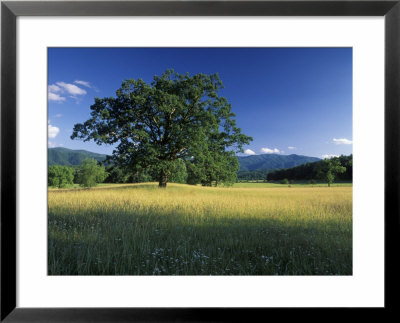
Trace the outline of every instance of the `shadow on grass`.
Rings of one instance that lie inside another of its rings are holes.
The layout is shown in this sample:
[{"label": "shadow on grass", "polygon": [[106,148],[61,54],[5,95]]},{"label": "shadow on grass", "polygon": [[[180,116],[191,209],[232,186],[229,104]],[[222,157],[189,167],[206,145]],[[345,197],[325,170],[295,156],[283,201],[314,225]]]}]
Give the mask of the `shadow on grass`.
[{"label": "shadow on grass", "polygon": [[280,219],[267,219],[232,217],[214,217],[208,214],[201,217],[192,217],[182,214],[152,214],[110,213],[93,212],[85,215],[56,215],[49,212],[48,275],[352,275],[352,238],[351,223],[342,223],[332,220],[283,223]]}]

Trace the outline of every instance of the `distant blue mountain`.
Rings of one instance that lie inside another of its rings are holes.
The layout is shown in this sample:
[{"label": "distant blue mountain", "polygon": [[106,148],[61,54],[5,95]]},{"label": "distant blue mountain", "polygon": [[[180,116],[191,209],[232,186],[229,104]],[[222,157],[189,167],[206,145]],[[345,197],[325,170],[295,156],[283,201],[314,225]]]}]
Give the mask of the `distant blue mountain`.
[{"label": "distant blue mountain", "polygon": [[[315,157],[311,157],[293,154],[289,155],[271,154],[263,154],[259,155],[243,156],[238,157],[240,165],[240,171],[250,171],[273,170],[295,167],[306,163],[319,161],[320,159]],[[95,153],[84,150],[74,150],[60,147],[48,149],[48,165],[56,165],[73,166],[80,165],[85,158],[93,158],[103,163],[107,156],[108,155]]]},{"label": "distant blue mountain", "polygon": [[271,154],[263,154],[259,155],[243,156],[238,157],[240,165],[239,171],[254,171],[269,170],[289,168],[312,162],[320,161],[320,159],[315,157],[311,157],[293,154],[289,155]]},{"label": "distant blue mountain", "polygon": [[80,165],[85,158],[93,158],[98,161],[102,162],[106,159],[107,155],[95,153],[84,150],[73,150],[60,147],[55,148],[48,148],[48,166],[54,165],[73,166]]}]

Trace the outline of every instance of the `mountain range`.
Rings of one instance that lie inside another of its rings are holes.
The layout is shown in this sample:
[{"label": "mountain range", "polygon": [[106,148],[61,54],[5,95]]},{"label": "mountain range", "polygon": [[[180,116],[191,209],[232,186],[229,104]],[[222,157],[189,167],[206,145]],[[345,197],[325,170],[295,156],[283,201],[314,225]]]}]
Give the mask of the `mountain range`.
[{"label": "mountain range", "polygon": [[107,155],[95,153],[84,150],[73,150],[61,147],[54,148],[48,148],[48,166],[54,165],[71,166],[75,166],[80,165],[85,158],[93,158],[98,161],[102,162],[106,159]]},{"label": "mountain range", "polygon": [[[315,157],[311,157],[293,154],[289,155],[271,154],[260,154],[262,155],[238,156],[240,167],[239,171],[251,171],[272,170],[289,168],[301,165],[307,163],[319,161],[320,159]],[[84,150],[73,150],[61,147],[48,149],[48,166],[52,165],[75,166],[80,165],[85,158],[93,158],[102,163],[108,155],[95,153]]]},{"label": "mountain range", "polygon": [[271,154],[260,154],[262,155],[240,156],[238,158],[240,165],[239,171],[253,171],[270,170],[290,168],[293,167],[308,163],[313,162],[319,161],[321,159],[315,157],[311,157],[293,154],[289,155]]}]

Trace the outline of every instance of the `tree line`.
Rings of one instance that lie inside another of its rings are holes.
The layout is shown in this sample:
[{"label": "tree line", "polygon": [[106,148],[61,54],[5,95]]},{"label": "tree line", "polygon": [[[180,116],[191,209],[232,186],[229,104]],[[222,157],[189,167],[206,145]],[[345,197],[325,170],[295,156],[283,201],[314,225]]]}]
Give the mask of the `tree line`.
[{"label": "tree line", "polygon": [[238,171],[237,175],[237,179],[240,180],[244,181],[261,180],[266,180],[269,173],[275,171],[273,170],[254,170],[252,171]]},{"label": "tree line", "polygon": [[48,167],[48,186],[53,187],[63,188],[68,187],[74,184],[78,184],[83,187],[89,188],[95,186],[99,183],[101,183],[107,178],[108,174],[106,171],[105,166],[98,163],[95,159],[91,158],[92,159],[86,158],[78,167],[54,165]]},{"label": "tree line", "polygon": [[[214,169],[204,173],[201,180],[199,182],[199,174],[194,172],[197,168],[192,168],[182,159],[177,159],[172,165],[169,177],[169,182],[187,184],[201,184],[205,186],[217,185],[221,184],[226,185],[231,185],[238,180],[243,180],[243,174],[253,173],[254,177],[249,176],[244,178],[246,180],[253,180],[278,181],[285,185],[294,182],[294,180],[307,180],[311,183],[316,183],[316,180],[322,180],[330,185],[335,180],[352,180],[352,155],[348,156],[342,156],[302,165],[287,169],[277,170],[271,172],[265,171],[240,172],[236,173],[233,171],[238,169],[238,165],[227,169],[222,167],[217,174]],[[83,187],[90,187],[95,186],[99,183],[136,183],[158,181],[158,176],[157,169],[153,170],[150,168],[132,171],[123,167],[116,165],[109,165],[105,166],[102,162],[86,158],[80,166],[65,166],[57,165],[49,166],[48,173],[48,186],[63,188],[74,184],[78,184]]]},{"label": "tree line", "polygon": [[[143,169],[131,169],[117,165],[107,165],[92,158],[87,158],[78,166],[71,166],[53,165],[48,167],[48,185],[51,187],[65,188],[77,184],[83,187],[89,188],[95,186],[99,183],[137,183],[158,181],[158,174],[157,170],[150,167]],[[192,161],[186,162],[182,159],[177,159],[172,163],[169,178],[169,182],[195,185],[200,184],[204,186],[221,185],[229,186],[236,182],[236,172],[239,166],[238,164],[226,169],[222,163],[220,168],[215,167],[209,169],[203,173],[199,173],[197,167],[191,167]]]},{"label": "tree line", "polygon": [[330,185],[335,179],[341,180],[352,181],[352,155],[346,156],[342,155],[340,156],[322,160],[317,162],[309,163],[287,169],[277,170],[268,174],[266,179],[269,181],[280,181],[284,179],[293,180],[322,180],[326,182]]}]

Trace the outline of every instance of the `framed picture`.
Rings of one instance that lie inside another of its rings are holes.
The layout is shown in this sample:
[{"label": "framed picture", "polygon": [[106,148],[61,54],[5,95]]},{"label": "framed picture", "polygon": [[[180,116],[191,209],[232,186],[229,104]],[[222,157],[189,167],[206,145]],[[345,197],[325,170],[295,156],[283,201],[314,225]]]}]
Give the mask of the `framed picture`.
[{"label": "framed picture", "polygon": [[394,299],[389,294],[398,282],[393,259],[398,241],[399,103],[399,27],[400,4],[396,1],[209,1],[38,2],[2,1],[1,164],[1,320],[6,322],[29,321],[169,321],[236,320],[238,307],[245,316],[270,308],[393,308]]}]

